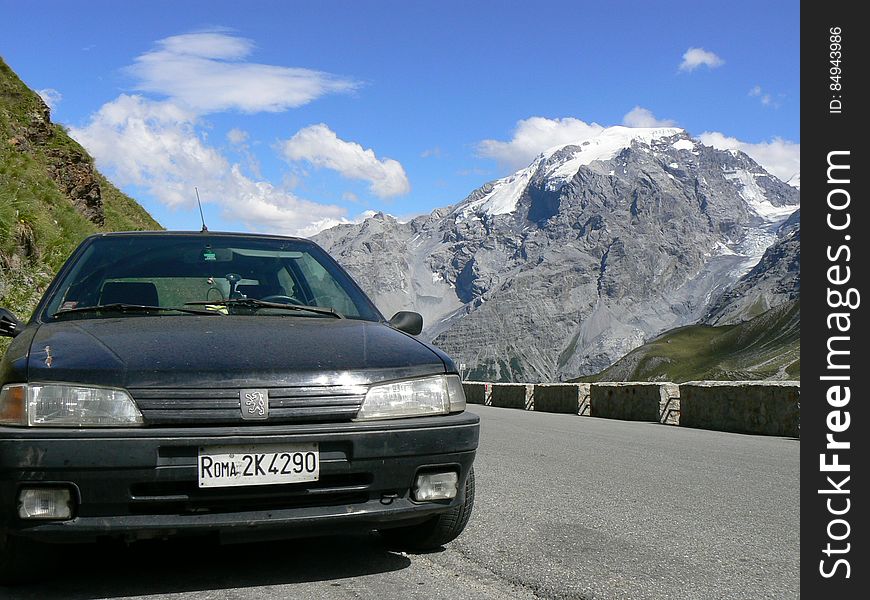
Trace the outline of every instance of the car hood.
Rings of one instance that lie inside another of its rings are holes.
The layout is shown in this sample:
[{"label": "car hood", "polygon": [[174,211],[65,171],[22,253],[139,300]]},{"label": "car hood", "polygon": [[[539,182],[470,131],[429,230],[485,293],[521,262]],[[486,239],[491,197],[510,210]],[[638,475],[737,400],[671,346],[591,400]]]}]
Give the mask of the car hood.
[{"label": "car hood", "polygon": [[416,339],[384,324],[357,320],[291,316],[181,316],[128,316],[116,318],[73,320],[42,324],[34,335],[28,360],[28,379],[33,382],[62,381],[121,387],[154,387],[351,385],[445,372],[445,362],[436,350]]}]

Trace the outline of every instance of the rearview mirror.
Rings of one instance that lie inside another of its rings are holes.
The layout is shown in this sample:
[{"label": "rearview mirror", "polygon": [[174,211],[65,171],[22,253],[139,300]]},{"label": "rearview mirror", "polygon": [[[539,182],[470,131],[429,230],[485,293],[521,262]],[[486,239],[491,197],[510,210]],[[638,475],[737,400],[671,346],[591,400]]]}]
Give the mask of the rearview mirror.
[{"label": "rearview mirror", "polygon": [[11,337],[15,337],[20,333],[24,326],[24,324],[10,311],[4,308],[0,308],[0,336]]},{"label": "rearview mirror", "polygon": [[415,336],[421,333],[423,326],[423,318],[419,313],[408,311],[398,311],[387,323],[397,329]]}]

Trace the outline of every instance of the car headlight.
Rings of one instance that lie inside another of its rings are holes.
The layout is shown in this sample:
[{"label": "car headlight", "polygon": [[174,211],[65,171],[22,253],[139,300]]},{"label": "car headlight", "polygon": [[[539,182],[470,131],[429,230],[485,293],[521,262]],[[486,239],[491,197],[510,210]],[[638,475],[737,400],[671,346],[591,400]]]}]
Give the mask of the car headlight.
[{"label": "car headlight", "polygon": [[143,424],[142,415],[131,396],[124,390],[115,388],[49,383],[35,384],[9,384],[0,389],[0,424],[25,426],[92,427],[138,426]]},{"label": "car headlight", "polygon": [[356,419],[361,420],[386,419],[420,416],[446,414],[465,410],[466,402],[460,378],[454,374],[429,377],[374,385],[369,388]]}]

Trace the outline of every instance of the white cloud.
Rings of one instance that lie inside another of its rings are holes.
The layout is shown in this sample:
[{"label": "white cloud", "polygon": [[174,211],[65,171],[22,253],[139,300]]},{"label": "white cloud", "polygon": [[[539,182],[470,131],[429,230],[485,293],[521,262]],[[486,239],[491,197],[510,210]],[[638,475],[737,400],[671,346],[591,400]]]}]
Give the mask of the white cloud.
[{"label": "white cloud", "polygon": [[251,40],[232,36],[224,31],[204,31],[172,36],[158,41],[157,45],[165,51],[174,55],[185,55],[227,60],[239,60],[250,54],[255,46]]},{"label": "white cloud", "polygon": [[48,107],[52,110],[56,108],[63,98],[62,94],[58,90],[50,88],[41,89],[36,91]]},{"label": "white cloud", "polygon": [[623,117],[623,125],[630,127],[655,128],[656,127],[672,127],[676,126],[676,122],[669,119],[657,119],[653,113],[649,110],[640,106],[636,106]]},{"label": "white cloud", "polygon": [[429,157],[439,158],[443,155],[440,147],[436,146],[431,148],[426,149],[420,154],[421,158],[431,158]]},{"label": "white cloud", "polygon": [[236,145],[240,145],[244,143],[248,140],[249,136],[248,132],[237,128],[234,128],[227,132],[227,138],[232,144]]},{"label": "white cloud", "polygon": [[[248,144],[249,134],[247,131],[237,128],[233,128],[227,132],[226,138],[232,146],[232,150],[244,157],[247,169],[253,175],[258,178],[262,178],[260,162],[255,154],[251,150]],[[207,140],[207,132],[200,131],[203,138]]]},{"label": "white cloud", "polygon": [[769,142],[749,143],[725,135],[719,132],[704,132],[697,137],[706,145],[725,150],[739,150],[745,153],[776,177],[786,182],[800,171],[800,144],[776,137]]},{"label": "white cloud", "polygon": [[371,217],[377,214],[377,211],[371,210],[365,210],[352,219],[343,218],[339,219],[331,218],[325,218],[318,221],[306,228],[299,231],[295,234],[304,237],[311,237],[322,231],[338,225],[347,224],[358,224]]},{"label": "white cloud", "polygon": [[770,93],[766,92],[758,85],[757,85],[750,89],[748,95],[752,97],[758,97],[760,101],[763,106],[771,106],[774,108],[779,108],[780,104],[774,101],[772,96]]},{"label": "white cloud", "polygon": [[389,197],[405,194],[410,191],[410,185],[403,167],[398,161],[388,158],[378,159],[372,149],[365,149],[358,143],[342,140],[327,126],[321,123],[301,129],[291,138],[279,144],[286,161],[306,161],[315,166],[334,170],[347,178],[368,181],[370,191],[379,197]]},{"label": "white cloud", "polygon": [[351,191],[345,191],[342,195],[342,200],[357,203],[360,201],[357,195]]},{"label": "white cloud", "polygon": [[679,66],[679,71],[686,71],[690,72],[702,66],[706,66],[711,69],[721,66],[726,62],[714,53],[703,49],[691,47],[683,55],[683,60]]},{"label": "white cloud", "polygon": [[379,213],[377,211],[369,209],[364,211],[355,217],[353,220],[354,223],[361,223],[367,219],[372,217]]},{"label": "white cloud", "polygon": [[237,110],[248,113],[263,112],[278,112],[303,105],[325,94],[351,91],[359,87],[357,82],[320,71],[247,62],[243,60],[253,51],[253,44],[250,40],[215,31],[176,35],[158,41],[154,49],[137,57],[133,65],[127,67],[127,72],[137,79],[136,90],[162,95],[201,114],[231,110]]},{"label": "white cloud", "polygon": [[602,131],[603,127],[595,123],[590,124],[575,118],[550,119],[543,117],[532,117],[517,122],[512,139],[508,141],[486,139],[478,143],[477,152],[480,156],[494,159],[502,165],[511,169],[517,169],[528,165],[540,152],[557,145],[583,141],[593,137]]},{"label": "white cloud", "polygon": [[233,164],[214,148],[207,145],[196,131],[197,118],[194,112],[168,101],[151,101],[140,96],[122,95],[99,108],[85,127],[72,129],[71,133],[96,159],[101,169],[106,169],[116,184],[140,186],[158,201],[172,208],[195,207],[194,186],[198,187],[203,202],[218,204],[226,217],[254,230],[294,234],[315,231],[319,227],[346,221],[346,210],[338,206],[321,204],[300,198],[265,181],[254,180],[245,175],[238,164]]}]

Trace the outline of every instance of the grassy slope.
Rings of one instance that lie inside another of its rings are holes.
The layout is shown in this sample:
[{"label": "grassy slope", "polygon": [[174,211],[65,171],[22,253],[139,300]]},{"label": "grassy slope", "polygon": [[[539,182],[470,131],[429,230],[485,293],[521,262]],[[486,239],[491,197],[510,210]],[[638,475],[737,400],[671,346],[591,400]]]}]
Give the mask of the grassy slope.
[{"label": "grassy slope", "polygon": [[578,381],[664,381],[683,382],[692,380],[793,379],[800,379],[800,305],[798,300],[770,310],[749,321],[737,325],[716,327],[695,325],[672,330],[634,350],[605,370],[595,375],[578,379]]},{"label": "grassy slope", "polygon": [[[49,152],[83,156],[86,161],[93,162],[82,147],[69,137],[61,126],[52,124],[52,135],[43,143],[28,144],[25,151],[12,142],[26,135],[32,121],[32,115],[40,109],[41,103],[37,95],[26,86],[0,58],[0,306],[8,308],[24,319],[29,315],[45,287],[71,251],[88,235],[100,231],[161,229],[160,225],[139,205],[97,173],[101,189],[105,221],[102,226],[97,226],[79,212],[49,175]],[[0,353],[6,347],[0,341]]]}]

